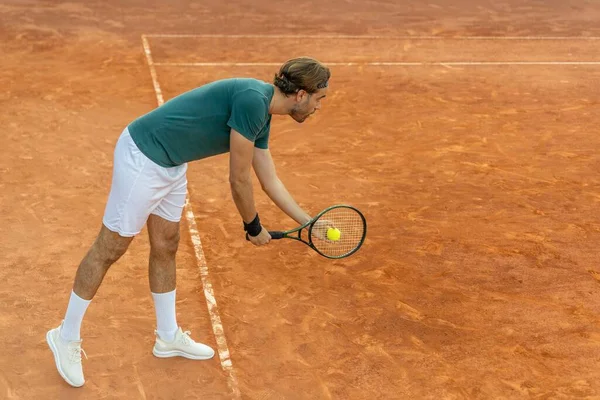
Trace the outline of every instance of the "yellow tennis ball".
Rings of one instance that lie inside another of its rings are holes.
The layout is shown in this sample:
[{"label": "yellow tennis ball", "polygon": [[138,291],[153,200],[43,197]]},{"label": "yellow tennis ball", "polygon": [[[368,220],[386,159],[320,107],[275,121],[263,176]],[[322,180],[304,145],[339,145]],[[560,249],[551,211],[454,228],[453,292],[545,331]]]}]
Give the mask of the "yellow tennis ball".
[{"label": "yellow tennis ball", "polygon": [[341,233],[339,229],[335,228],[328,228],[327,232],[327,236],[328,240],[334,241],[338,241],[340,239],[341,235]]}]

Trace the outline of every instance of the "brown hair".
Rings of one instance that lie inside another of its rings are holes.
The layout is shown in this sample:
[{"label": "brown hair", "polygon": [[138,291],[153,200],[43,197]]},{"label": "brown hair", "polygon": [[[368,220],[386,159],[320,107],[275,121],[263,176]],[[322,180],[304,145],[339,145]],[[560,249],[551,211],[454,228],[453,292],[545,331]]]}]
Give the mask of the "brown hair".
[{"label": "brown hair", "polygon": [[281,67],[279,71],[275,76],[274,81],[274,85],[280,89],[286,95],[297,93],[300,90],[304,90],[310,94],[317,92],[320,89],[328,86],[328,81],[331,75],[330,70],[318,61],[308,57],[301,57],[287,60]]}]

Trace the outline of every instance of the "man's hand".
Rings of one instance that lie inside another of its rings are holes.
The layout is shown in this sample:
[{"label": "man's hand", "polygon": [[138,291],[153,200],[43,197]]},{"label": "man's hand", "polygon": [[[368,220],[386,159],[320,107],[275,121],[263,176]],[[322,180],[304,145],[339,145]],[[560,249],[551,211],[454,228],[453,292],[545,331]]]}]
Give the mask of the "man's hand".
[{"label": "man's hand", "polygon": [[267,230],[262,227],[260,233],[256,236],[252,236],[248,235],[248,239],[253,245],[258,246],[264,245],[270,242],[271,238],[271,237]]}]

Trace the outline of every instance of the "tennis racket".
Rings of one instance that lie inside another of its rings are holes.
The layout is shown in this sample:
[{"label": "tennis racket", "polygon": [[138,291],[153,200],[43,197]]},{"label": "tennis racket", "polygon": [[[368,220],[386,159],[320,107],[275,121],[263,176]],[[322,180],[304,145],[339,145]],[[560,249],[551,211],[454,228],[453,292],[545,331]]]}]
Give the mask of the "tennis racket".
[{"label": "tennis racket", "polygon": [[[348,205],[334,205],[322,211],[316,216],[308,222],[294,229],[286,231],[269,231],[271,238],[276,240],[285,238],[299,241],[307,245],[321,255],[331,259],[338,259],[347,257],[355,253],[363,245],[367,231],[367,224],[364,215],[357,209]],[[330,234],[328,239],[328,231],[332,229],[337,229],[337,232]]]}]

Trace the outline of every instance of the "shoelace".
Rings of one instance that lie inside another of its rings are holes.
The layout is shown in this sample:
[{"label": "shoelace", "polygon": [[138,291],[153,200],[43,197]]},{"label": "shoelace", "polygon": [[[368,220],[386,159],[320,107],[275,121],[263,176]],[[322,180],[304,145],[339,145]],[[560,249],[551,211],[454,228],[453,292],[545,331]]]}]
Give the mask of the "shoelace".
[{"label": "shoelace", "polygon": [[87,355],[83,349],[78,344],[74,345],[70,344],[69,347],[69,360],[73,363],[81,363],[82,359],[81,354],[82,352],[87,360],[88,359]]},{"label": "shoelace", "polygon": [[191,331],[184,331],[182,335],[182,337],[181,341],[186,345],[190,345],[192,341],[190,337],[191,333]]}]

